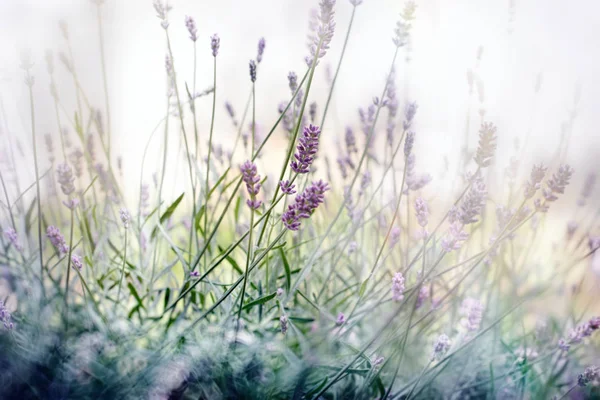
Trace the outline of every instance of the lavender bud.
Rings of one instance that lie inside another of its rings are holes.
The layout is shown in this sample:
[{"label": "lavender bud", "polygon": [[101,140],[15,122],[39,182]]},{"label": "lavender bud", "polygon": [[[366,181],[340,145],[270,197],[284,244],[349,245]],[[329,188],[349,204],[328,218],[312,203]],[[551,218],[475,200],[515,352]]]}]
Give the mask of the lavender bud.
[{"label": "lavender bud", "polygon": [[260,175],[257,174],[257,168],[255,164],[248,160],[240,167],[242,174],[242,179],[245,184],[250,197],[247,201],[247,205],[253,210],[257,210],[262,203],[262,201],[256,200],[256,196],[260,191],[261,186],[260,181]]},{"label": "lavender bud", "polygon": [[296,193],[295,186],[294,184],[287,180],[283,181],[281,181],[280,184],[281,191],[285,194],[289,195],[294,194]]},{"label": "lavender bud", "polygon": [[51,243],[60,254],[67,254],[69,251],[69,246],[67,245],[63,235],[61,234],[59,229],[53,226],[49,226],[47,229],[46,235],[49,239]]},{"label": "lavender bud", "polygon": [[3,301],[1,299],[0,302],[0,322],[2,322],[6,330],[11,330],[15,327],[12,321],[12,317],[10,312]]},{"label": "lavender bud", "polygon": [[541,164],[537,164],[533,166],[531,173],[530,180],[526,183],[525,192],[525,198],[528,199],[532,198],[540,187],[542,181],[545,176],[547,169]]},{"label": "lavender bud", "polygon": [[451,342],[449,338],[446,334],[441,334],[434,345],[433,352],[431,359],[431,361],[438,360],[442,359],[445,355],[451,346]]},{"label": "lavender bud", "polygon": [[345,316],[344,314],[340,312],[337,317],[336,321],[336,325],[341,326],[339,325],[343,325],[346,321]]},{"label": "lavender bud", "polygon": [[12,246],[19,252],[23,252],[23,247],[20,243],[17,232],[12,228],[6,228],[4,232],[5,236],[9,241]]},{"label": "lavender bud", "polygon": [[74,254],[73,254],[71,258],[72,264],[72,268],[76,269],[80,271],[81,271],[83,267],[83,265],[82,261],[80,257]]},{"label": "lavender bud", "polygon": [[186,16],[185,19],[185,24],[187,28],[190,35],[190,39],[194,42],[198,41],[197,40],[197,29],[195,21],[191,16]]},{"label": "lavender bud", "polygon": [[63,193],[68,196],[74,192],[75,188],[73,183],[74,181],[73,173],[71,167],[66,163],[62,163],[57,166],[58,181],[61,187]]},{"label": "lavender bud", "polygon": [[254,60],[250,60],[249,65],[249,71],[251,82],[253,82],[253,84],[256,80],[256,63]]},{"label": "lavender bud", "polygon": [[561,165],[556,173],[547,182],[548,189],[543,189],[543,193],[544,197],[547,202],[553,202],[558,198],[557,194],[563,194],[566,187],[569,183],[571,177],[574,171],[569,165]]},{"label": "lavender bud", "polygon": [[292,94],[293,95],[296,91],[298,87],[297,76],[295,72],[289,72],[288,77],[288,83],[290,90]]},{"label": "lavender bud", "polygon": [[122,222],[125,229],[128,229],[130,224],[131,218],[131,216],[128,210],[124,209],[120,209],[119,214],[120,212],[120,216],[121,222]]},{"label": "lavender bud", "polygon": [[412,151],[414,144],[415,133],[411,131],[409,131],[406,136],[404,148],[404,153],[406,158],[407,157],[408,158]]},{"label": "lavender bud", "polygon": [[404,299],[405,280],[401,272],[398,272],[393,275],[392,280],[392,300],[397,302]]},{"label": "lavender bud", "polygon": [[425,227],[428,223],[428,219],[429,213],[427,202],[421,197],[418,197],[415,201],[415,209],[418,222],[421,227]]},{"label": "lavender bud", "polygon": [[280,318],[280,327],[282,334],[284,334],[285,335],[288,329],[288,318],[284,315],[283,314]]},{"label": "lavender bud", "polygon": [[461,308],[458,312],[465,318],[462,320],[462,324],[467,330],[469,332],[477,331],[479,328],[483,318],[483,312],[484,308],[482,304],[479,300],[472,298],[466,298],[463,302]]},{"label": "lavender bud", "polygon": [[447,234],[441,241],[441,247],[444,252],[448,253],[454,250],[458,250],[462,245],[468,238],[468,234],[462,230],[462,226],[459,222],[455,222],[450,225],[449,230]]},{"label": "lavender bud", "polygon": [[215,34],[211,36],[211,45],[212,53],[213,57],[216,57],[218,54],[220,46],[220,37],[215,32]]},{"label": "lavender bud", "polygon": [[281,288],[278,288],[276,291],[276,296],[280,298],[283,296],[284,292],[285,291]]},{"label": "lavender bud", "polygon": [[488,122],[489,123],[482,123],[479,133],[480,133],[479,140],[479,145],[474,159],[481,168],[489,166],[497,146],[496,139],[496,134],[497,128],[493,124]]},{"label": "lavender bud", "polygon": [[262,39],[259,39],[258,46],[257,57],[256,59],[257,63],[261,63],[264,52],[265,47],[266,43],[264,38],[260,38]]},{"label": "lavender bud", "polygon": [[311,124],[303,129],[302,137],[299,140],[297,147],[297,151],[294,156],[295,158],[290,165],[293,171],[299,174],[309,173],[309,168],[313,162],[318,149],[321,131],[319,127]]},{"label": "lavender bud", "polygon": [[309,218],[320,204],[324,202],[324,194],[329,188],[327,184],[322,181],[314,182],[301,194],[297,196],[294,203],[288,206],[288,209],[283,214],[281,218],[284,225],[288,230],[297,231],[300,227],[301,223],[300,220]]}]

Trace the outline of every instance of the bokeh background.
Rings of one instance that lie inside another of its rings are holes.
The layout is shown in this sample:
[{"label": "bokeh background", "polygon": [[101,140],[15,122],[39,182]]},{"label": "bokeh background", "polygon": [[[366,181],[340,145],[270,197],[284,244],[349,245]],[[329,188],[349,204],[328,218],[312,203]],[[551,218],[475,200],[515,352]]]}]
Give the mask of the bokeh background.
[{"label": "bokeh background", "polygon": [[[397,63],[397,80],[401,101],[417,101],[420,106],[417,121],[419,162],[436,180],[451,170],[464,143],[466,124],[470,120],[470,147],[475,147],[480,110],[499,127],[499,170],[503,169],[512,155],[523,156],[526,169],[535,161],[550,161],[562,139],[570,141],[565,159],[577,169],[579,183],[589,170],[599,170],[600,136],[596,115],[600,107],[600,6],[595,1],[523,0],[419,0],[408,59]],[[291,71],[304,72],[309,10],[317,6],[317,0],[173,0],[170,18],[179,83],[192,80],[192,45],[184,25],[184,16],[194,16],[199,28],[197,90],[212,87],[212,60],[209,36],[217,31],[221,37],[221,49],[218,60],[218,115],[214,134],[225,142],[236,134],[224,111],[223,104],[228,99],[241,114],[249,91],[247,60],[255,57],[257,40],[264,36],[268,44],[257,82],[257,118],[266,129],[276,120],[278,103],[289,98],[286,75]],[[35,65],[36,126],[41,135],[57,130],[44,57],[46,51],[67,52],[58,21],[67,22],[77,71],[91,102],[102,106],[103,96],[95,5],[86,0],[1,0],[0,5],[0,50],[3,60],[0,66],[0,97],[4,111],[2,130],[18,137],[22,146],[28,146],[30,128],[27,93],[19,63],[22,52],[28,52]],[[124,178],[136,192],[143,147],[165,110],[164,37],[150,0],[106,0],[104,5],[106,56],[114,144],[123,156]],[[347,125],[358,126],[358,107],[366,107],[382,88],[394,49],[391,39],[394,27],[404,3],[396,0],[366,0],[357,10],[355,24],[336,90],[326,134],[332,141]],[[337,34],[318,74],[312,98],[322,106],[327,95],[327,70],[336,66],[352,7],[347,0],[337,0]],[[73,82],[57,60],[57,77],[61,99],[68,109],[75,109]],[[201,133],[206,134],[210,116],[210,96],[198,101]],[[21,178],[32,180],[30,152],[23,152]],[[516,142],[527,143],[526,153],[514,151]],[[473,73],[473,89],[468,84],[469,70]],[[438,187],[443,187],[443,179],[438,179]],[[158,157],[159,149],[148,158]]]}]

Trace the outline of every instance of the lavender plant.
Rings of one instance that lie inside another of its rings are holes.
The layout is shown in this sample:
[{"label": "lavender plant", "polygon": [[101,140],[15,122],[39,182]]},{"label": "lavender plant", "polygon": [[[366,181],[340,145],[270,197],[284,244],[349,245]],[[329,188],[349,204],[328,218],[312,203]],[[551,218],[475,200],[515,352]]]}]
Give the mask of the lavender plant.
[{"label": "lavender plant", "polygon": [[[321,0],[311,19],[305,72],[289,72],[278,80],[289,97],[278,104],[256,84],[269,77],[259,71],[272,57],[264,58],[266,39],[259,38],[255,59],[235,65],[246,75],[249,96],[244,108],[225,101],[223,111],[237,134],[231,142],[217,135],[217,84],[220,35],[201,38],[201,21],[189,16],[178,22],[170,18],[171,6],[160,0],[152,3],[164,41],[166,76],[165,112],[148,142],[136,189],[121,175],[124,150],[114,146],[105,64],[103,0],[96,0],[105,104],[92,103],[77,72],[66,24],[60,24],[67,51],[59,56],[75,92],[57,93],[58,74],[52,56],[46,57],[51,86],[47,94],[58,118],[54,134],[44,136],[48,155],[39,152],[32,63],[23,62],[31,121],[31,148],[25,157],[34,161],[35,181],[20,183],[14,158],[0,174],[4,198],[0,259],[0,398],[189,399],[341,399],[586,398],[600,397],[598,366],[600,321],[596,290],[585,282],[590,268],[600,261],[600,211],[594,202],[594,173],[585,179],[575,213],[562,232],[541,228],[556,222],[549,205],[568,204],[579,174],[560,158],[533,165],[530,176],[522,178],[511,163],[508,196],[495,176],[499,166],[497,148],[506,134],[498,121],[481,120],[477,138],[469,134],[459,162],[462,178],[442,196],[426,166],[418,164],[428,132],[420,130],[420,107],[396,89],[399,54],[409,53],[419,9],[411,0],[402,5],[398,24],[390,27],[391,66],[372,65],[373,73],[387,72],[380,93],[341,128],[330,122],[333,95],[348,90],[338,80],[346,48],[352,45],[352,23],[369,2]],[[171,43],[174,29],[193,43],[193,65],[186,69]],[[196,93],[197,63],[212,60],[212,88]],[[337,65],[324,94],[315,90],[326,61]],[[275,121],[257,121],[256,106],[277,110]],[[167,149],[173,138],[182,138],[178,158],[172,157]],[[160,147],[158,163],[146,162],[150,145]],[[211,116],[206,136],[198,126],[201,113]],[[183,192],[169,190],[178,173],[183,175]],[[336,19],[338,8],[351,9],[349,22]],[[344,42],[336,41],[336,27],[346,25]],[[77,101],[72,111],[62,99],[71,96]],[[210,95],[212,102],[207,110],[199,98]],[[12,152],[13,140],[8,140],[1,152]]]}]

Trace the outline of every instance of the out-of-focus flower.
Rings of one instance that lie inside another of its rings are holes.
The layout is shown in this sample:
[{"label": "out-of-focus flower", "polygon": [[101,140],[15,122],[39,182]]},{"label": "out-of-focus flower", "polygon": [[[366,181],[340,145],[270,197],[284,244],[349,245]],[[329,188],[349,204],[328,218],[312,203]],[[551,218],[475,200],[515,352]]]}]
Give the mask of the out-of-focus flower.
[{"label": "out-of-focus flower", "polygon": [[284,333],[284,336],[287,332],[288,328],[288,318],[284,315],[283,314],[280,318],[280,329],[283,335]]},{"label": "out-of-focus flower", "polygon": [[5,236],[9,241],[12,246],[19,252],[23,252],[23,247],[20,242],[18,236],[17,232],[12,228],[6,228],[4,232]]},{"label": "out-of-focus flower", "polygon": [[67,196],[71,194],[76,190],[73,183],[75,178],[73,177],[73,173],[71,167],[66,163],[62,163],[57,166],[57,171],[58,181],[61,187],[62,192]]},{"label": "out-of-focus flower", "polygon": [[285,194],[289,195],[297,193],[296,192],[295,187],[296,186],[289,181],[290,180],[284,180],[286,181],[281,181],[279,185],[280,185],[281,191]]},{"label": "out-of-focus flower", "polygon": [[497,139],[496,134],[497,129],[492,123],[488,122],[483,122],[480,128],[479,135],[479,145],[474,159],[478,166],[482,168],[490,165],[495,152],[497,146],[496,139]]},{"label": "out-of-focus flower", "polygon": [[119,211],[121,221],[125,229],[128,229],[130,224],[131,218],[129,211],[123,208]]},{"label": "out-of-focus flower", "polygon": [[559,348],[564,351],[568,351],[571,345],[578,344],[582,342],[585,338],[589,337],[596,331],[600,328],[600,317],[593,317],[588,321],[579,325],[569,331],[567,337],[560,339],[558,345]]},{"label": "out-of-focus flower", "polygon": [[525,192],[525,198],[528,199],[532,198],[539,189],[540,189],[542,180],[545,176],[547,169],[541,164],[537,164],[533,166],[531,173],[530,180],[526,183]]},{"label": "out-of-focus flower", "polygon": [[265,48],[266,44],[266,42],[264,38],[260,38],[258,44],[257,57],[256,59],[257,63],[261,63]]},{"label": "out-of-focus flower", "polygon": [[343,325],[346,321],[345,316],[344,314],[340,312],[337,317],[336,321],[336,325]]},{"label": "out-of-focus flower", "polygon": [[46,234],[52,244],[60,254],[67,254],[69,251],[69,247],[66,242],[63,236],[58,228],[54,226],[48,226]]},{"label": "out-of-focus flower", "polygon": [[459,312],[463,317],[462,324],[467,330],[469,332],[477,331],[480,327],[482,321],[484,308],[482,304],[479,300],[472,298],[466,298],[463,302],[461,308]]},{"label": "out-of-focus flower", "polygon": [[309,35],[309,46],[310,56],[306,58],[306,62],[310,66],[315,58],[322,58],[326,53],[332,40],[335,29],[334,12],[335,0],[321,0],[319,5],[320,9],[319,13],[311,24],[311,31]]},{"label": "out-of-focus flower", "polygon": [[80,271],[81,271],[83,267],[83,263],[82,262],[81,257],[77,256],[78,255],[73,254],[71,258],[72,264],[72,268],[76,269]]},{"label": "out-of-focus flower", "polygon": [[393,275],[392,280],[392,301],[400,301],[404,299],[405,280],[401,272],[398,272]]},{"label": "out-of-focus flower", "polygon": [[447,253],[451,252],[451,251],[460,249],[462,243],[468,239],[468,234],[463,229],[463,225],[458,222],[455,222],[450,225],[448,233],[441,241],[441,246],[443,251]]},{"label": "out-of-focus flower", "polygon": [[569,183],[571,177],[574,171],[570,166],[566,164],[567,165],[561,165],[558,170],[547,182],[547,188],[543,189],[543,193],[544,197],[547,202],[552,202],[558,199],[558,194],[563,194],[566,187]]},{"label": "out-of-focus flower", "polygon": [[451,346],[451,342],[449,337],[445,334],[441,334],[438,338],[434,344],[433,349],[432,358],[431,356],[431,361],[439,360],[443,358],[448,351]]},{"label": "out-of-focus flower", "polygon": [[4,327],[8,330],[12,330],[14,328],[14,324],[12,321],[12,316],[10,312],[3,301],[1,299],[0,302],[0,322],[2,322]]},{"label": "out-of-focus flower", "polygon": [[600,378],[600,367],[596,366],[591,366],[586,368],[584,372],[578,376],[578,385],[582,387],[586,387],[589,383],[594,381]]},{"label": "out-of-focus flower", "polygon": [[211,36],[211,48],[213,57],[217,57],[220,47],[220,39],[219,35],[215,33],[215,34]]},{"label": "out-of-focus flower", "polygon": [[194,42],[198,41],[197,40],[197,27],[194,19],[190,16],[186,16],[185,19],[185,24],[190,36],[190,39]]}]

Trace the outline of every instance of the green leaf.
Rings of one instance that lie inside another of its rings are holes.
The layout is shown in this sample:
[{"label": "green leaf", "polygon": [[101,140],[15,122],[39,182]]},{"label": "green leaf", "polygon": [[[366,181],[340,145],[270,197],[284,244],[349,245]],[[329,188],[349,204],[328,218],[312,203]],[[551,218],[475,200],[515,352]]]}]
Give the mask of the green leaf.
[{"label": "green leaf", "polygon": [[283,263],[285,271],[286,279],[286,288],[288,292],[291,286],[291,275],[290,266],[286,256],[285,253],[281,247],[279,250]]},{"label": "green leaf", "polygon": [[[159,220],[161,225],[170,218],[178,206],[181,202],[185,194],[186,193],[182,193],[167,209],[160,218]],[[152,232],[151,237],[154,238],[158,232],[158,228],[156,227],[155,227]]]},{"label": "green leaf", "polygon": [[276,292],[274,292],[274,293],[260,297],[259,298],[248,303],[243,307],[243,310],[248,310],[254,306],[263,304],[271,300],[276,296]]}]

